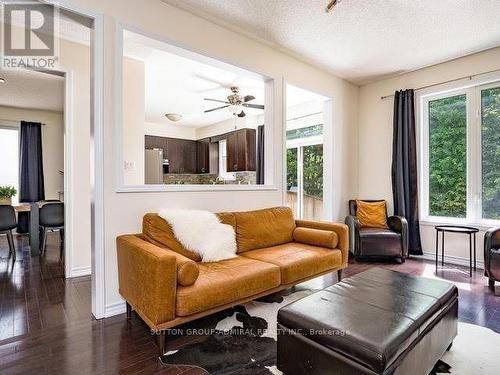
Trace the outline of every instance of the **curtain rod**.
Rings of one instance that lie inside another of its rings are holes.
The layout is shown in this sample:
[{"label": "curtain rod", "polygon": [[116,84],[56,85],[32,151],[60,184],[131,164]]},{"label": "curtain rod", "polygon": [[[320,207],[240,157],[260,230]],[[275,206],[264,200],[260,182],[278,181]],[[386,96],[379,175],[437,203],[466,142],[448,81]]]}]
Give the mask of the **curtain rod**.
[{"label": "curtain rod", "polygon": [[[21,121],[6,119],[0,119],[0,122],[6,123],[10,123],[18,125],[20,125]],[[45,123],[41,123],[42,127],[43,126],[47,125]]]},{"label": "curtain rod", "polygon": [[[436,86],[449,83],[466,79],[470,80],[474,77],[476,77],[482,75],[500,71],[500,69],[494,69],[496,70],[492,70],[475,74],[465,76],[453,79],[452,79],[442,82],[419,87],[413,90],[415,90],[416,91]],[[381,100],[383,100],[387,98],[394,97],[394,94],[389,95],[381,96]]]}]

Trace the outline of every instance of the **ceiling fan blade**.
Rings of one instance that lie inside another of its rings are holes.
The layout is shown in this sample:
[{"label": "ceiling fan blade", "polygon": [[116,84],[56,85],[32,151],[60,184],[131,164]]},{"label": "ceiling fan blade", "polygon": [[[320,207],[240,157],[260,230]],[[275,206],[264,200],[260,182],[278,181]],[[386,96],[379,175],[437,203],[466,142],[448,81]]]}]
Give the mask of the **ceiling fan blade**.
[{"label": "ceiling fan blade", "polygon": [[255,99],[255,97],[251,95],[247,95],[245,96],[244,96],[243,100],[245,103]]},{"label": "ceiling fan blade", "polygon": [[230,104],[229,102],[222,100],[212,99],[208,98],[204,98],[204,100],[209,101],[217,102],[221,103]]},{"label": "ceiling fan blade", "polygon": [[243,111],[241,111],[237,116],[241,118],[246,116],[245,112]]},{"label": "ceiling fan blade", "polygon": [[222,106],[214,108],[207,110],[204,111],[204,113],[206,113],[214,111],[225,108],[229,107],[229,105],[224,105],[226,106]]},{"label": "ceiling fan blade", "polygon": [[259,109],[264,110],[264,105],[253,104],[243,103],[242,106],[250,108]]}]

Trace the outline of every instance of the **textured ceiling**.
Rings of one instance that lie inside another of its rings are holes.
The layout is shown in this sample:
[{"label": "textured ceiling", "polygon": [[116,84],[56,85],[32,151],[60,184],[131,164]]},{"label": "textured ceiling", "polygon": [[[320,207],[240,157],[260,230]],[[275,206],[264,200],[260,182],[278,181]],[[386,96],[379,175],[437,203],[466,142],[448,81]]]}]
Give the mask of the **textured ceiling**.
[{"label": "textured ceiling", "polygon": [[456,58],[500,45],[500,0],[342,0],[330,15],[324,11],[329,0],[161,0],[227,27],[275,45],[282,50],[355,83],[362,84],[396,74],[417,69]]},{"label": "textured ceiling", "polygon": [[46,110],[57,111],[63,111],[64,97],[64,78],[59,76],[27,70],[18,69],[2,70],[0,77],[5,78],[5,83],[0,83],[0,105],[5,106]]}]

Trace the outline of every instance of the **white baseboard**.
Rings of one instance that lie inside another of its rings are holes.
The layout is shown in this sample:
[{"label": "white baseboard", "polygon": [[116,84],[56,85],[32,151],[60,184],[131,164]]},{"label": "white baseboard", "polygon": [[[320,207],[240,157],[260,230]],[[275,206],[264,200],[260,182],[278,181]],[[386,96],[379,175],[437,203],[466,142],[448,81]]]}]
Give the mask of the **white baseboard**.
[{"label": "white baseboard", "polygon": [[[469,267],[469,258],[466,258],[448,255],[445,254],[445,263],[463,266],[465,267]],[[435,260],[435,252],[428,252],[424,251],[424,255],[416,256],[412,256],[413,259],[421,259],[430,260],[434,262]],[[484,269],[484,262],[482,261],[477,260],[476,265],[478,269]],[[441,261],[441,254],[439,254],[438,260]]]},{"label": "white baseboard", "polygon": [[71,278],[85,276],[91,275],[91,266],[86,266],[88,267],[75,267],[71,269],[71,274],[67,276],[67,278]]},{"label": "white baseboard", "polygon": [[120,301],[120,302],[113,303],[108,305],[106,305],[104,315],[105,319],[106,318],[117,315],[122,314],[126,312],[126,305],[124,301]]}]

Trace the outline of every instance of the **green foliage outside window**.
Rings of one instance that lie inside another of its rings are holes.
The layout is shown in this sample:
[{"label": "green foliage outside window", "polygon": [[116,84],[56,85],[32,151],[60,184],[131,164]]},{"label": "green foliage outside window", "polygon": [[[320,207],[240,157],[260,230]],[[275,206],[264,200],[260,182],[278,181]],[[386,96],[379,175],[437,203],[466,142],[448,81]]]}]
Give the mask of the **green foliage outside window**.
[{"label": "green foliage outside window", "polygon": [[317,145],[307,146],[303,148],[303,163],[304,185],[304,194],[322,199],[323,195],[323,147],[322,143]]},{"label": "green foliage outside window", "polygon": [[[303,147],[303,184],[304,194],[320,198],[323,198],[323,145],[317,145],[307,146]],[[287,191],[296,190],[298,181],[297,176],[297,148],[287,149]]]},{"label": "green foliage outside window", "polygon": [[452,97],[429,101],[429,145],[430,149],[429,156],[429,211],[432,216],[455,217],[466,217],[466,187],[467,183],[466,176],[466,133],[467,125],[466,94]]},{"label": "green foliage outside window", "polygon": [[291,148],[287,149],[287,191],[293,190],[291,189],[293,188],[297,188],[298,181],[297,176],[297,148]]},{"label": "green foliage outside window", "polygon": [[483,90],[481,94],[482,116],[482,194],[483,217],[489,219],[500,219],[500,88],[489,89]]}]

